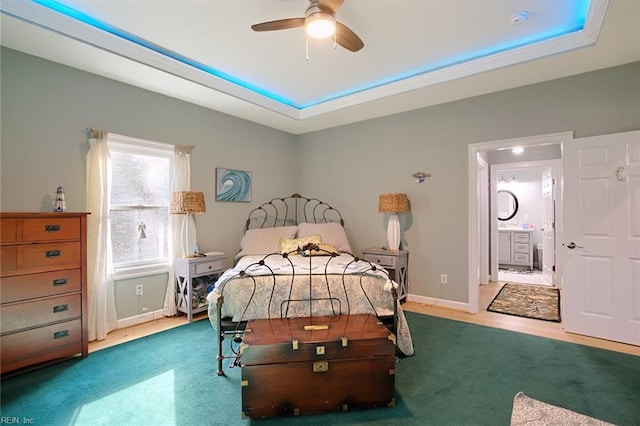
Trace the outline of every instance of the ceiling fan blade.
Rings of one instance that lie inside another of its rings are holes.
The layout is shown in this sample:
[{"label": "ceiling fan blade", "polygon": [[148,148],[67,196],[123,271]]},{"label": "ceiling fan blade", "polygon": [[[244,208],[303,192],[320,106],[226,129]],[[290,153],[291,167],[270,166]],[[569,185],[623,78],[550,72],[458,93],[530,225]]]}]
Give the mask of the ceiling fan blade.
[{"label": "ceiling fan blade", "polygon": [[329,9],[330,10],[334,13],[341,7],[344,1],[345,0],[319,0],[318,3],[319,6],[325,9]]},{"label": "ceiling fan blade", "polygon": [[287,29],[301,27],[305,25],[305,18],[303,17],[301,18],[292,18],[272,21],[255,24],[250,27],[255,31],[269,31]]},{"label": "ceiling fan blade", "polygon": [[336,43],[348,50],[354,52],[358,51],[364,47],[364,43],[353,31],[343,24],[337,21],[336,36]]}]

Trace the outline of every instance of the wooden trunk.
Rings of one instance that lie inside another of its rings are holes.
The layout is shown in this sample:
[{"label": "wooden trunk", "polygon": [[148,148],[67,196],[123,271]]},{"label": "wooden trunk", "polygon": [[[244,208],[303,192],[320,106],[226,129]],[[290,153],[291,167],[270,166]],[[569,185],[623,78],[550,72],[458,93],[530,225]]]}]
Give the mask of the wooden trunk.
[{"label": "wooden trunk", "polygon": [[241,349],[242,375],[242,409],[244,418],[260,418],[339,411],[354,409],[392,406],[396,403],[394,393],[396,348],[395,337],[375,316],[362,314],[327,317],[257,320],[248,322]]}]

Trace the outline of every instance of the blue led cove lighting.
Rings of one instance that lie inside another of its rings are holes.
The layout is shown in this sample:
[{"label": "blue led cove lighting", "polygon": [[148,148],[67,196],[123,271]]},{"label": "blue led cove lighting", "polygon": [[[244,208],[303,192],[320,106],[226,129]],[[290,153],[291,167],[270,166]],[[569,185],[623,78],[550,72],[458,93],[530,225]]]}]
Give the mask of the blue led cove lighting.
[{"label": "blue led cove lighting", "polygon": [[229,74],[191,59],[150,42],[125,31],[112,26],[81,12],[60,3],[54,0],[31,0],[34,2],[77,20],[146,48],[165,56],[219,78],[286,105],[299,109],[292,101],[283,97],[235,77]]},{"label": "blue led cove lighting", "polygon": [[532,44],[546,41],[583,30],[590,5],[590,0],[580,0],[575,11],[575,18],[573,22],[563,27],[549,30],[530,37],[447,59],[439,63],[420,68],[338,92],[304,104],[298,104],[289,99],[245,81],[219,70],[174,52],[96,19],[91,16],[63,4],[55,0],[31,0],[34,2],[64,15],[104,31],[189,66],[282,104],[300,110],[305,109],[351,95],[421,75],[455,65],[468,62]]}]

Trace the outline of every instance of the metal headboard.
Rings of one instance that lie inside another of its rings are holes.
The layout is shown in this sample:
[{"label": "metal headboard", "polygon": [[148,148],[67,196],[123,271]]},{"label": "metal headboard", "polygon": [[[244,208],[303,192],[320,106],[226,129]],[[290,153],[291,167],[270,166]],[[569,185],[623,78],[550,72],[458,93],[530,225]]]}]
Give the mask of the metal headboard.
[{"label": "metal headboard", "polygon": [[308,198],[295,193],[289,197],[279,198],[274,198],[253,209],[249,214],[245,224],[245,231],[249,229],[264,228],[270,228],[283,226],[296,225],[303,222],[310,223],[322,223],[337,222],[344,226],[344,221],[340,212],[327,203],[316,198]]}]

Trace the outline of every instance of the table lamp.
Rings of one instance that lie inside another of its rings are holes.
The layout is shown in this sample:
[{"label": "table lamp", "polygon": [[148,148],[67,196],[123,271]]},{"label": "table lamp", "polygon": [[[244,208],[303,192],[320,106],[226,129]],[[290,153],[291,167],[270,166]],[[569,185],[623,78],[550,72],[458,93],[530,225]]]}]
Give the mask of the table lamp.
[{"label": "table lamp", "polygon": [[378,211],[381,213],[390,213],[387,229],[388,245],[388,249],[392,251],[398,251],[400,244],[400,222],[397,213],[400,213],[409,211],[409,203],[406,193],[387,193],[379,195],[379,207]]},{"label": "table lamp", "polygon": [[193,215],[206,212],[206,207],[203,192],[179,191],[171,193],[170,208],[170,214],[183,214],[187,216],[183,219],[182,236],[182,252],[185,257],[191,257],[195,246],[195,241],[190,241],[190,236],[195,234],[195,223]]}]

